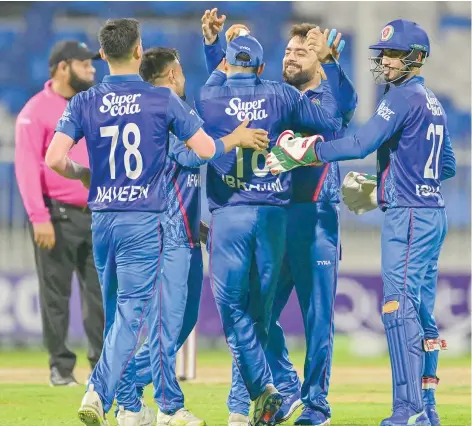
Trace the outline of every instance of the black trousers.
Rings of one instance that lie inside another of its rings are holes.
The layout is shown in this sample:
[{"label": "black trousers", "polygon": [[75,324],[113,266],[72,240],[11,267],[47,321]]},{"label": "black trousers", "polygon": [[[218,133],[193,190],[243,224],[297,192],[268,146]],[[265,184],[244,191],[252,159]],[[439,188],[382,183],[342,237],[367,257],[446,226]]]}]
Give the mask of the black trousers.
[{"label": "black trousers", "polygon": [[44,344],[48,351],[50,368],[57,367],[63,376],[71,374],[76,364],[76,355],[67,347],[66,343],[69,324],[69,304],[71,295],[72,273],[76,272],[80,287],[81,307],[85,332],[89,341],[88,354],[88,359],[93,369],[100,356],[103,343],[104,319],[101,290],[94,262],[92,247],[91,214],[81,208],[46,199],[46,205],[50,208],[52,222],[54,227],[56,243],[52,250],[41,249],[33,241],[36,266],[39,282],[39,292]]}]

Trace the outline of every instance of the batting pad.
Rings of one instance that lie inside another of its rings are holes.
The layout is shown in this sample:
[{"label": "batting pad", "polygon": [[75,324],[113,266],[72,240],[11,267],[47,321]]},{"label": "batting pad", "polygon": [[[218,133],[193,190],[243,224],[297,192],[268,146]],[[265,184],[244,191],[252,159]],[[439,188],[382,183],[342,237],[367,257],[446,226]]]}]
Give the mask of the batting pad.
[{"label": "batting pad", "polygon": [[409,298],[404,295],[392,295],[383,300],[382,317],[386,333],[392,370],[393,398],[393,410],[401,406],[410,407],[417,412],[423,411],[422,395],[422,385],[421,380],[423,373],[424,352],[423,347],[423,331],[418,320],[418,314]]}]

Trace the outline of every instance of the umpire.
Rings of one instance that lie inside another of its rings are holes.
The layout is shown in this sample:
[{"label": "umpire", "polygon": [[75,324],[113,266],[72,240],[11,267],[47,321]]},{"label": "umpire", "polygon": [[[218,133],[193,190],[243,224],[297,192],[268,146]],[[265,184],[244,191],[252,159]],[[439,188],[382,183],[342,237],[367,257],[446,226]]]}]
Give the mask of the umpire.
[{"label": "umpire", "polygon": [[[88,192],[80,182],[61,177],[45,166],[45,153],[54,133],[55,128],[69,101],[76,93],[86,90],[94,84],[95,69],[91,61],[97,57],[85,44],[70,40],[57,43],[52,50],[49,61],[51,79],[46,82],[43,89],[28,101],[18,116],[16,127],[15,172],[22,199],[29,218],[39,284],[39,291],[44,343],[49,353],[50,381],[51,386],[72,386],[78,384],[73,374],[77,356],[65,345],[69,324],[69,307],[72,275],[75,270],[79,281],[84,328],[89,342],[88,359],[92,369],[100,357],[103,341],[104,322],[101,291],[93,259],[90,211],[86,208]],[[83,139],[71,151],[71,159],[88,166],[86,145]]]}]

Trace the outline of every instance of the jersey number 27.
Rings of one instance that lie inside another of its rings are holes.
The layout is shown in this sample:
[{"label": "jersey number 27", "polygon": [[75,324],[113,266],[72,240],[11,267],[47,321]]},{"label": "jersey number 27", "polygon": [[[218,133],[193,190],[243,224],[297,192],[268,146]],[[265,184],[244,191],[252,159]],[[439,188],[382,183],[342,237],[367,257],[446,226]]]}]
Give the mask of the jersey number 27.
[{"label": "jersey number 27", "polygon": [[[424,178],[438,179],[439,175],[438,164],[439,166],[439,161],[444,134],[444,126],[431,123],[428,128],[426,138],[428,141],[432,141],[432,146],[430,154],[424,168]],[[438,138],[438,142],[436,146],[436,138]]]}]

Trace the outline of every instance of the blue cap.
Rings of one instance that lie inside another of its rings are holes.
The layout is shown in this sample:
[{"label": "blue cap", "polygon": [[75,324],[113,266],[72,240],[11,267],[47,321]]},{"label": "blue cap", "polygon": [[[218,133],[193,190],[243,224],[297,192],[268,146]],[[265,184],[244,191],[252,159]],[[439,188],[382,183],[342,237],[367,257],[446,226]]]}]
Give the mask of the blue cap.
[{"label": "blue cap", "polygon": [[[226,57],[228,64],[237,66],[250,67],[257,67],[263,64],[263,49],[261,45],[254,37],[248,35],[246,36],[239,36],[233,39],[227,46]],[[245,53],[249,55],[250,59],[249,61],[240,61],[235,58],[241,53]]]},{"label": "blue cap", "polygon": [[425,30],[416,23],[408,20],[399,19],[390,22],[381,30],[379,41],[375,44],[368,47],[372,49],[380,50],[385,49],[389,49],[405,51],[410,51],[413,49],[417,49],[425,52],[428,57],[430,54],[430,43],[429,38]]}]

